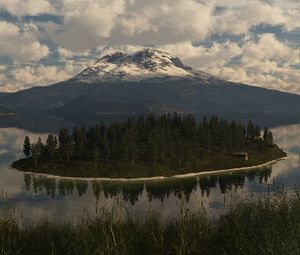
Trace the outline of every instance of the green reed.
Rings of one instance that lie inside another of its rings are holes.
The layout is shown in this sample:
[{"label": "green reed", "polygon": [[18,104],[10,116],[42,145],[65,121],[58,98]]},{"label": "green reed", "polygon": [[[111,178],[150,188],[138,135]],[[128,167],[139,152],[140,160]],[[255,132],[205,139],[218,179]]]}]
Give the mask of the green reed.
[{"label": "green reed", "polygon": [[94,255],[157,254],[168,255],[201,254],[232,255],[244,254],[251,255],[300,254],[300,194],[296,192],[292,195],[280,194],[271,195],[266,198],[256,199],[248,199],[234,204],[225,212],[218,217],[212,217],[203,212],[193,212],[183,209],[178,217],[166,219],[155,213],[150,213],[142,218],[121,216],[117,213],[113,213],[101,210],[97,217],[85,217],[75,222],[69,223],[60,223],[45,219],[29,225],[21,224],[19,218],[10,214],[0,217],[0,255],[29,255],[41,254],[86,255],[90,254]]}]

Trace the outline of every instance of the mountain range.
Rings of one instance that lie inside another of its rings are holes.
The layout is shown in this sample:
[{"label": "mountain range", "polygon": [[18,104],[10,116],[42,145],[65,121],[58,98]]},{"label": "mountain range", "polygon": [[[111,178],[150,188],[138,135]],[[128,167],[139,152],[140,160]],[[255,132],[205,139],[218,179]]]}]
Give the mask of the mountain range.
[{"label": "mountain range", "polygon": [[213,114],[228,113],[260,113],[300,114],[300,99],[299,95],[231,82],[215,76],[185,66],[180,59],[160,50],[147,48],[131,54],[120,52],[106,55],[74,77],[68,80],[44,87],[36,87],[8,94],[2,94],[0,98],[0,105],[10,108],[20,114],[42,114],[64,116],[140,113],[145,113],[149,112],[160,113],[172,112]]}]

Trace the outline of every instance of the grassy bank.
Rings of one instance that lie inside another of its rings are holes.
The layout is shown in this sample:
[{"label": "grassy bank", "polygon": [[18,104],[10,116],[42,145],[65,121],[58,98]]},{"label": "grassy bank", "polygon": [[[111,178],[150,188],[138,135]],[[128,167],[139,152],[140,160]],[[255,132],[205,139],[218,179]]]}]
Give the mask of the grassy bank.
[{"label": "grassy bank", "polygon": [[62,254],[66,255],[71,254],[91,254],[95,255],[100,254],[179,254],[236,255],[245,254],[249,255],[300,254],[300,193],[296,193],[288,199],[285,195],[275,195],[262,200],[249,200],[233,205],[229,211],[221,215],[217,220],[203,213],[191,213],[185,210],[178,218],[162,221],[159,216],[150,215],[143,219],[132,218],[128,217],[122,219],[106,212],[95,219],[84,219],[75,224],[60,224],[45,220],[34,225],[19,227],[14,217],[1,217],[0,222],[0,254],[6,255],[27,254]]},{"label": "grassy bank", "polygon": [[57,175],[67,177],[97,177],[120,178],[137,178],[159,176],[170,176],[191,173],[197,173],[203,171],[210,171],[226,169],[255,166],[263,164],[279,158],[285,157],[287,154],[276,145],[267,148],[262,154],[256,151],[248,151],[249,159],[248,161],[233,156],[227,153],[215,151],[208,153],[204,158],[196,160],[189,165],[179,166],[171,162],[167,162],[164,164],[156,164],[156,165],[139,162],[134,163],[125,161],[100,161],[96,164],[92,161],[61,161],[63,160],[42,161],[35,165],[32,158],[27,158],[16,161],[11,166],[21,171]]}]

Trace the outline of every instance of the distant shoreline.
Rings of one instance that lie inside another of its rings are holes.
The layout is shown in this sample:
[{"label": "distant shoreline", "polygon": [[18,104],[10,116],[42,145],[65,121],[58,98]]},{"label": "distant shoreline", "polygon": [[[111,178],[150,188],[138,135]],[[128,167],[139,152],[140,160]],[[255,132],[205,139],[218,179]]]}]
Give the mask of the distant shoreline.
[{"label": "distant shoreline", "polygon": [[242,167],[236,168],[225,169],[206,171],[191,173],[181,174],[170,176],[157,176],[151,177],[129,178],[120,178],[98,177],[72,177],[56,175],[40,173],[24,171],[22,171],[12,167],[13,170],[27,174],[50,178],[69,180],[73,180],[100,181],[126,182],[149,181],[153,181],[166,180],[184,178],[194,177],[198,176],[211,175],[222,173],[251,170],[257,169],[275,164],[276,163],[283,160],[288,159],[288,155],[287,156],[276,159],[275,159],[265,163],[253,166]]}]

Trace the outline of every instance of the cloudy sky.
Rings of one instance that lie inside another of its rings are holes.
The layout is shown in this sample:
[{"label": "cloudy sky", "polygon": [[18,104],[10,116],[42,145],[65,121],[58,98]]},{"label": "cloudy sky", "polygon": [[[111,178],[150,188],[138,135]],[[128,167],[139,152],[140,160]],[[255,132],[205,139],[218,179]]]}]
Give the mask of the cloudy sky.
[{"label": "cloudy sky", "polygon": [[106,53],[118,50],[132,52],[142,47],[157,47],[177,56],[187,65],[231,80],[300,94],[300,0],[129,0],[0,0],[0,92],[17,90],[39,85],[46,85],[69,78]]}]

